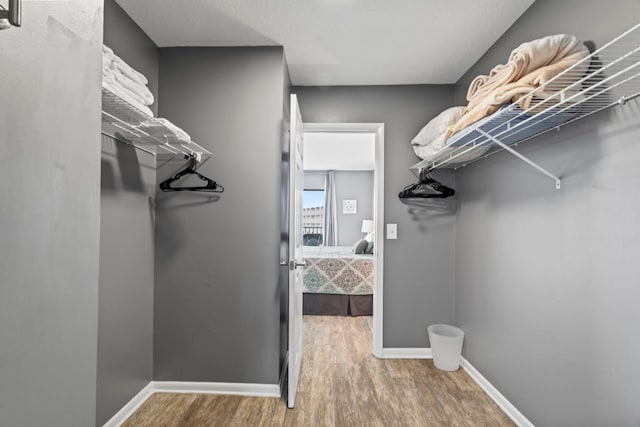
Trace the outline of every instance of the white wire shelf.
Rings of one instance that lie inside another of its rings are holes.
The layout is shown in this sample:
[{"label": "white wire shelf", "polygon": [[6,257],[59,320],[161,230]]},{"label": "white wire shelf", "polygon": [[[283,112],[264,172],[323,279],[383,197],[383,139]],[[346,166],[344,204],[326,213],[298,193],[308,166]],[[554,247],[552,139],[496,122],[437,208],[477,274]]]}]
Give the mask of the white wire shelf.
[{"label": "white wire shelf", "polygon": [[524,98],[532,101],[525,110],[517,103],[505,105],[496,112],[471,125],[450,137],[443,148],[428,159],[411,166],[411,170],[418,174],[421,169],[454,168],[463,167],[504,150],[509,151],[557,182],[555,187],[560,188],[560,179],[520,154],[511,147],[545,133],[590,116],[613,106],[622,105],[627,101],[640,95],[640,23],[604,45],[576,64],[529,93]]},{"label": "white wire shelf", "polygon": [[[211,152],[193,141],[181,138],[161,121],[144,113],[109,90],[103,87],[102,92],[102,134],[123,142],[154,156],[162,152],[169,153],[175,155],[195,156],[199,162],[204,162],[211,156]],[[153,147],[157,148],[154,152]]]}]

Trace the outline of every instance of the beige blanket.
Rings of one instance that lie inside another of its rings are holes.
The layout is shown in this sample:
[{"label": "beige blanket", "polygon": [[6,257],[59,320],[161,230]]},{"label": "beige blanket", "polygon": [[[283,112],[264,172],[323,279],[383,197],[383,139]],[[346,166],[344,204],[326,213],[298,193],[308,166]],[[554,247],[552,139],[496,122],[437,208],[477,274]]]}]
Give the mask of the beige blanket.
[{"label": "beige blanket", "polygon": [[[482,75],[475,78],[470,85],[467,95],[468,105],[461,118],[453,125],[449,127],[447,138],[484,117],[496,111],[504,104],[517,101],[521,102],[525,105],[530,105],[531,97],[523,97],[547,82],[561,72],[573,66],[570,76],[557,83],[546,86],[544,92],[550,95],[565,87],[582,76],[589,65],[588,61],[579,62],[588,56],[590,52],[586,46],[574,36],[564,35],[553,35],[522,44],[512,52],[507,63],[498,65],[492,69],[488,76]],[[567,95],[572,96],[579,88]],[[537,93],[536,97],[540,98],[542,93]]]}]

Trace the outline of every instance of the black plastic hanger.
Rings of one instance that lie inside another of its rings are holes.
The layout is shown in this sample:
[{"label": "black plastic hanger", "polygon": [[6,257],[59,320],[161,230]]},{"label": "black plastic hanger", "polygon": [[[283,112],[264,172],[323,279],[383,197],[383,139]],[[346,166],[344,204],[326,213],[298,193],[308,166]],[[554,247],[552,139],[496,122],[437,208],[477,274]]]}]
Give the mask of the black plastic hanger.
[{"label": "black plastic hanger", "polygon": [[[186,168],[179,171],[171,177],[160,183],[159,187],[163,192],[182,191],[212,192],[221,193],[224,191],[224,187],[207,177],[196,171],[196,158],[190,155],[189,160],[190,160],[189,164]],[[170,185],[185,175],[197,175],[205,184],[201,186],[173,187]]]},{"label": "black plastic hanger", "polygon": [[406,198],[446,198],[455,195],[455,190],[444,185],[432,178],[431,177],[429,172],[426,168],[420,169],[419,181],[404,188],[399,194],[399,198],[405,199]]}]

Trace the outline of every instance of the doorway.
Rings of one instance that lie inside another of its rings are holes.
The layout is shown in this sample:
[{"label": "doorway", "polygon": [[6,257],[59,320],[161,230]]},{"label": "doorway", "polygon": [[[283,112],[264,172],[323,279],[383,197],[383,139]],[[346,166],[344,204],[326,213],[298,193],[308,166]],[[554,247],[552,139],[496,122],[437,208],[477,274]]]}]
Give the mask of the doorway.
[{"label": "doorway", "polygon": [[[384,227],[384,124],[380,123],[304,123],[304,136],[315,134],[368,134],[373,136],[373,214],[371,219],[358,219],[357,223],[362,223],[362,229],[358,228],[358,232],[365,233],[365,228],[371,226],[370,222],[373,222],[373,239],[373,277],[372,281],[373,295],[372,333],[373,337],[371,350],[373,355],[379,358],[382,356],[383,338],[383,271],[384,241],[383,237]],[[357,213],[357,202],[354,207],[353,200],[337,200],[337,207],[343,212],[353,209]],[[318,239],[326,242],[327,234],[323,229],[319,234],[323,236]],[[334,152],[333,157],[341,157],[346,153]]]}]

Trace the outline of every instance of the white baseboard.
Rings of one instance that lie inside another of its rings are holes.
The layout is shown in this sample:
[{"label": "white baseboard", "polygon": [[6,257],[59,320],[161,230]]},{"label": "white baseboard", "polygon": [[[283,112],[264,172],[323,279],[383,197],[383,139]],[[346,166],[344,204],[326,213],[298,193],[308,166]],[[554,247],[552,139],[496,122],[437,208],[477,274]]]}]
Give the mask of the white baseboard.
[{"label": "white baseboard", "polygon": [[120,427],[153,393],[183,393],[206,394],[218,394],[237,395],[257,397],[280,397],[280,388],[278,384],[223,383],[198,382],[152,381],[148,384],[115,414],[103,427]]},{"label": "white baseboard", "polygon": [[385,359],[433,359],[431,348],[382,348],[382,358]]},{"label": "white baseboard", "polygon": [[[515,424],[521,427],[534,427],[534,425],[512,404],[467,360],[462,356],[460,365],[469,375],[488,395],[505,413]],[[433,358],[432,352],[431,348],[382,348],[382,359],[429,359]]]},{"label": "white baseboard", "polygon": [[104,425],[103,427],[118,427],[128,419],[154,392],[153,382],[150,382],[126,404],[108,421]]},{"label": "white baseboard", "polygon": [[461,366],[469,375],[491,398],[505,413],[515,424],[521,427],[534,427],[534,424],[532,423],[491,384],[469,361],[462,357],[461,360]]},{"label": "white baseboard", "polygon": [[217,394],[237,395],[257,397],[280,397],[280,389],[279,384],[262,384],[240,383],[197,382],[154,381],[154,392],[173,393]]}]

